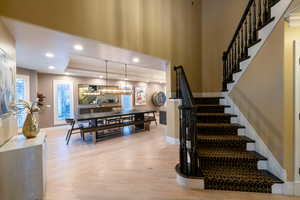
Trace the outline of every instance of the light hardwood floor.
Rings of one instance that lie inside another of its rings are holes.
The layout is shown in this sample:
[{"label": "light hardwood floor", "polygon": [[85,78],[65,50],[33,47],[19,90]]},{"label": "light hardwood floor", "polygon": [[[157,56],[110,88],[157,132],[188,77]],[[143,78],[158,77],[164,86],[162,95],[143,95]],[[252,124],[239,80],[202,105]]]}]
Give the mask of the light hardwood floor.
[{"label": "light hardwood floor", "polygon": [[70,146],[66,146],[64,140],[65,134],[65,130],[47,130],[48,138],[47,184],[47,189],[45,197],[46,200],[103,200],[109,199],[132,200],[158,200],[162,199],[171,200],[190,200],[194,199],[201,200],[214,200],[218,199],[239,200],[283,200],[300,199],[300,197],[252,193],[203,190],[203,191],[190,190],[182,188],[176,184],[176,175],[174,169],[175,164],[178,162],[178,145],[173,145],[169,144],[164,141],[164,135],[165,127],[152,125],[150,132],[142,132],[124,137],[119,137],[93,144],[89,137],[90,142],[82,142],[78,135],[74,135],[70,142]]}]

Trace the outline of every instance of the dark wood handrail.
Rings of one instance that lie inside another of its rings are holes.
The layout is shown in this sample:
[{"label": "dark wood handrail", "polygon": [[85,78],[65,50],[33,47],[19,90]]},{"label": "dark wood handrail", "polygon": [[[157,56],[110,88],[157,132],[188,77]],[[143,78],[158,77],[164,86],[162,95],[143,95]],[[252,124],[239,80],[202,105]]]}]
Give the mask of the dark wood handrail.
[{"label": "dark wood handrail", "polygon": [[233,37],[226,52],[226,54],[229,52],[233,45],[243,25],[248,15],[253,4],[255,0],[250,0],[248,3],[247,7],[246,8],[243,13],[242,17],[237,27]]},{"label": "dark wood handrail", "polygon": [[258,31],[263,27],[272,21],[274,18],[271,17],[271,7],[281,0],[249,0],[237,27],[227,49],[223,53],[222,59],[223,61],[223,91],[228,91],[227,84],[234,82],[233,78],[233,74],[241,71],[240,66],[240,62],[244,61],[250,58],[248,50],[250,47],[258,43],[261,39],[259,38]]},{"label": "dark wood handrail", "polygon": [[177,74],[176,79],[177,87],[176,91],[177,91],[176,97],[182,99],[183,101],[183,103],[182,104],[186,106],[192,106],[194,103],[194,98],[189,84],[183,66],[175,66],[174,69],[175,70]]},{"label": "dark wood handrail", "polygon": [[180,159],[179,167],[175,169],[180,170],[179,173],[189,177],[202,177],[203,175],[200,168],[198,156],[197,152],[199,148],[197,140],[197,118],[196,114],[197,112],[197,108],[194,103],[194,98],[187,79],[186,75],[182,66],[177,66],[173,68],[176,72],[176,97],[182,100],[182,104],[179,108],[180,114],[180,136],[179,138],[180,142],[179,161]]}]

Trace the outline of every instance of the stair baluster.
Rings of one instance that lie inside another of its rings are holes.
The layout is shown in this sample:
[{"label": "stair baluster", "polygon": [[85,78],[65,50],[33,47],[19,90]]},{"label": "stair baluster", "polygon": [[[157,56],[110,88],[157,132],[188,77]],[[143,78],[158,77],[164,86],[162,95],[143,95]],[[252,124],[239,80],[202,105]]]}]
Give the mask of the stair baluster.
[{"label": "stair baluster", "polygon": [[248,54],[248,28],[247,30],[248,26],[248,20],[247,19],[249,18],[246,18],[245,23],[244,27],[245,25],[245,42],[244,51],[245,53],[244,58],[247,58]]},{"label": "stair baluster", "polygon": [[263,16],[264,22],[265,23],[267,23],[270,18],[269,3],[269,1],[268,0],[264,0],[264,16],[263,14],[264,18]]},{"label": "stair baluster", "polygon": [[258,3],[258,27],[261,27],[263,23],[262,20],[262,4],[261,0],[259,0]]},{"label": "stair baluster", "polygon": [[251,45],[253,41],[253,36],[252,32],[253,34],[252,25],[252,9],[250,9],[249,16],[249,39],[248,44]]},{"label": "stair baluster", "polygon": [[256,9],[257,11],[256,5],[256,1],[254,1],[253,6],[253,33],[252,31],[253,37],[253,42],[256,42],[258,38],[257,37],[257,14]]}]

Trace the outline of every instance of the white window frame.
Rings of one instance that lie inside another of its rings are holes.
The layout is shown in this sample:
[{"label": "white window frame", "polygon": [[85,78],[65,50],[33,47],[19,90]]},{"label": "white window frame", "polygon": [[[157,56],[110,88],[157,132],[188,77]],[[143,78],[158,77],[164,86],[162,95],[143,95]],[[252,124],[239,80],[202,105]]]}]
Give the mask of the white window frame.
[{"label": "white window frame", "polygon": [[72,81],[62,80],[53,80],[53,102],[54,120],[54,125],[62,125],[66,124],[65,120],[58,120],[57,117],[57,85],[60,84],[70,84],[71,92],[70,98],[71,110],[71,117],[75,116],[74,115],[74,90],[73,83]]},{"label": "white window frame", "polygon": [[22,99],[29,102],[30,100],[30,77],[28,75],[18,74],[16,76],[16,79],[21,79],[25,81],[25,87],[24,85],[25,89],[25,99]]},{"label": "white window frame", "polygon": [[[126,87],[131,90],[133,91],[133,86],[129,84],[128,85],[122,84],[119,86],[121,89],[126,89]],[[132,93],[128,95],[132,96],[131,97],[131,104],[132,110],[134,106],[133,97],[133,93]],[[121,94],[121,107],[123,110],[123,98]]]}]

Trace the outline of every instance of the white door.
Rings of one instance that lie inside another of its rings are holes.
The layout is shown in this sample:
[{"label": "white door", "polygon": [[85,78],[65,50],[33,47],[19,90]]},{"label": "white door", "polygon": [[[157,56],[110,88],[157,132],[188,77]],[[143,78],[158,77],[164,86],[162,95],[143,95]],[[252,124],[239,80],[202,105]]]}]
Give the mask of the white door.
[{"label": "white door", "polygon": [[[30,86],[30,80],[29,76],[25,75],[17,75],[16,78],[16,99],[18,104],[18,100],[24,100],[28,102],[29,102],[30,98],[29,96]],[[17,116],[18,128],[22,128],[25,120],[26,114],[24,110],[20,110],[17,112]]]},{"label": "white door", "polygon": [[296,181],[300,182],[300,177],[299,173],[300,167],[300,41],[294,41],[294,85],[295,103],[294,122],[295,128],[294,126],[295,144],[295,171],[295,181]]},{"label": "white door", "polygon": [[54,80],[53,83],[53,87],[54,107],[53,105],[54,111],[54,125],[60,125],[65,124],[65,119],[68,118],[73,118],[74,116],[74,112],[73,91],[73,82],[69,81],[61,80]]}]

